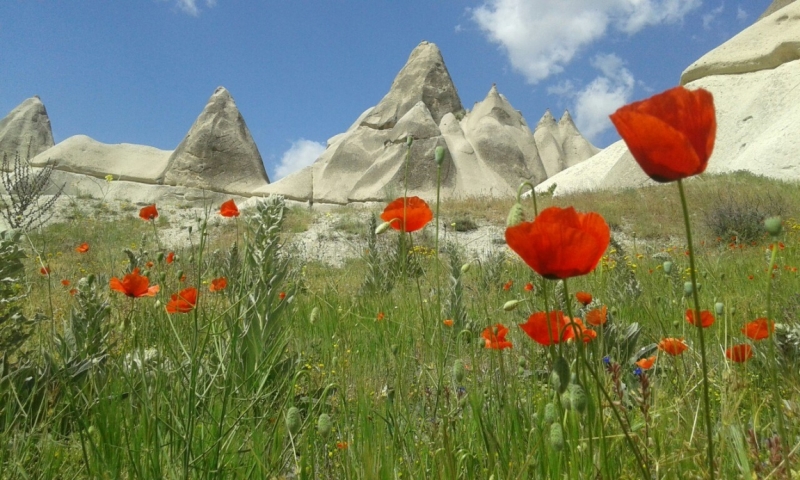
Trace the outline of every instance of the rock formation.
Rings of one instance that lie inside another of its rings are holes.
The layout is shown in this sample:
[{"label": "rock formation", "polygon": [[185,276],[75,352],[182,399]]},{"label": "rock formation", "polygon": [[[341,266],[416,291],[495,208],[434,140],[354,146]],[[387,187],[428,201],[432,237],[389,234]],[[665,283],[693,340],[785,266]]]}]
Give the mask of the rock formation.
[{"label": "rock formation", "polygon": [[54,145],[50,120],[43,104],[37,95],[24,101],[10,112],[7,116],[0,121],[0,159],[4,154],[12,158],[17,152],[24,159],[28,154],[28,148],[30,148],[30,157],[33,157]]},{"label": "rock formation", "polygon": [[232,97],[224,87],[218,87],[182,142],[178,146],[172,154],[160,180],[164,185],[178,185],[248,196],[252,191],[270,183],[259,151]]},{"label": "rock formation", "polygon": [[[444,146],[447,151],[442,168],[441,194],[445,198],[488,195],[504,196],[513,194],[521,182],[527,180],[535,184],[571,165],[577,164],[598,151],[579,134],[568,112],[558,124],[548,111],[532,133],[525,120],[493,86],[484,100],[476,104],[466,115],[437,46],[423,41],[413,52],[395,79],[389,92],[376,106],[366,111],[347,131],[328,140],[326,150],[314,164],[279,181],[257,190],[257,194],[279,193],[296,200],[344,204],[351,202],[380,201],[402,194],[407,183],[409,194],[431,199],[436,193],[437,169],[433,159],[436,146]],[[406,138],[410,135],[414,138],[406,167]]]},{"label": "rock formation", "polygon": [[[791,2],[760,20],[696,61],[683,72],[680,82],[688,88],[704,88],[713,93],[718,125],[715,146],[706,171],[712,174],[744,170],[757,174],[780,179],[800,179],[800,164],[797,160],[797,153],[800,149],[800,137],[797,133],[800,117],[800,39],[800,2]],[[544,191],[556,184],[556,195],[582,190],[636,187],[653,183],[639,168],[621,139],[579,166],[568,169],[540,184],[536,190]]]},{"label": "rock formation", "polygon": [[796,0],[774,0],[771,4],[760,16],[757,21],[770,15],[776,11],[786,6],[795,1]]},{"label": "rock formation", "polygon": [[172,151],[167,151],[148,146],[131,144],[105,144],[83,135],[76,135],[65,140],[33,158],[30,162],[32,166],[41,167],[51,162],[55,170],[84,175],[101,179],[110,174],[114,179],[149,184],[157,184],[166,167]]}]

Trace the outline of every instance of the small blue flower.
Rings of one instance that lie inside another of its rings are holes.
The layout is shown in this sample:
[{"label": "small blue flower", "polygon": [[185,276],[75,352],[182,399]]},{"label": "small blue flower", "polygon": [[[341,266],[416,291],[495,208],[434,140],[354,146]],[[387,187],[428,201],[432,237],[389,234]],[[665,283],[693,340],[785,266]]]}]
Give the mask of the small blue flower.
[{"label": "small blue flower", "polygon": [[636,367],[633,372],[637,377],[642,375],[643,374],[643,370],[639,367]]},{"label": "small blue flower", "polygon": [[611,360],[610,356],[604,356],[602,360],[605,365],[610,365],[611,361]]}]

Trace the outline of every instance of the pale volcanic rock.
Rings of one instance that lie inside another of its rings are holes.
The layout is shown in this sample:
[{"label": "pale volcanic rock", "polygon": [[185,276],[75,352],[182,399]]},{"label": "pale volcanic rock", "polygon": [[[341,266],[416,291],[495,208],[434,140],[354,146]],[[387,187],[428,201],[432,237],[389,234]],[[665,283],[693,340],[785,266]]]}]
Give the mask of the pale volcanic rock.
[{"label": "pale volcanic rock", "polygon": [[232,97],[224,87],[218,87],[182,142],[178,146],[172,154],[161,181],[167,185],[178,185],[229,193],[248,195],[255,190],[268,184],[269,179],[263,165],[262,158],[246,124]]},{"label": "pale volcanic rock", "polygon": [[42,167],[50,162],[56,170],[101,178],[111,174],[115,179],[148,184],[157,184],[166,167],[172,151],[162,150],[150,146],[130,144],[104,144],[84,135],[77,135],[68,138],[30,160],[31,166]]},{"label": "pale volcanic rock", "polygon": [[31,158],[52,147],[54,142],[50,120],[45,107],[38,96],[34,96],[25,100],[11,111],[7,116],[0,120],[0,157],[7,154],[10,162],[17,153],[24,159],[29,152]]}]

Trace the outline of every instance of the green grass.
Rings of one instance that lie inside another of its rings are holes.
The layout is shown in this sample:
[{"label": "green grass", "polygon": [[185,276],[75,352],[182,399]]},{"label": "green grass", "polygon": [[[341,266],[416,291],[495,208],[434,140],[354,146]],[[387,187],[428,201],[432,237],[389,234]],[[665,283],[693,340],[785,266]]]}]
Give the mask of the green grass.
[{"label": "green grass", "polygon": [[[447,328],[443,323],[456,269],[443,254],[439,282],[435,256],[421,254],[422,276],[399,281],[390,293],[361,291],[368,266],[363,259],[350,260],[340,270],[295,258],[281,277],[280,254],[240,219],[238,239],[232,220],[209,232],[205,244],[196,229],[193,245],[180,249],[174,265],[158,261],[161,250],[152,226],[131,212],[110,223],[81,218],[70,224],[52,225],[26,239],[25,317],[40,315],[37,328],[12,363],[7,353],[0,378],[0,442],[0,478],[365,478],[642,478],[629,442],[634,443],[657,478],[704,478],[706,437],[702,422],[700,359],[694,328],[683,320],[688,263],[676,189],[668,186],[540,199],[540,209],[553,204],[600,212],[623,242],[611,246],[593,274],[569,280],[569,291],[590,291],[596,299],[590,308],[606,305],[614,328],[642,327],[634,349],[652,349],[664,337],[684,337],[692,348],[675,359],[662,353],[649,375],[651,399],[643,409],[641,384],[606,329],[586,352],[614,406],[587,382],[588,412],[558,411],[566,446],[557,452],[542,412],[554,396],[547,351],[514,326],[544,307],[546,285],[549,304],[554,305],[554,283],[540,279],[512,253],[472,264],[460,280],[468,322]],[[750,199],[778,196],[787,220],[774,281],[773,306],[775,321],[796,327],[800,303],[800,191],[797,186],[742,174],[704,177],[686,183],[696,234],[701,306],[713,311],[715,302],[723,302],[725,311],[707,331],[717,478],[776,478],[767,442],[777,434],[766,343],[754,343],[755,357],[743,366],[725,361],[724,348],[745,341],[739,330],[744,323],[766,314],[767,237],[743,244],[714,236],[704,223],[704,213],[727,193]],[[69,356],[61,343],[73,309],[108,305],[101,324],[107,335],[96,355]],[[787,345],[779,371],[791,446],[796,452],[800,423],[800,384],[796,364],[797,346]],[[151,280],[162,288],[155,298],[130,299],[107,288],[111,276],[122,277],[129,264],[126,248],[140,258]],[[442,216],[503,225],[512,200],[467,200],[442,204]],[[200,290],[198,309],[188,314],[168,315],[163,308],[173,294],[192,284]],[[485,350],[480,331],[498,322],[510,327],[511,350]],[[281,242],[309,228],[314,216],[305,209],[292,209],[282,227]],[[626,393],[620,399],[601,359],[608,354],[619,366]],[[290,436],[284,417],[290,406],[299,407],[303,423],[297,435]],[[210,294],[207,283],[218,276],[228,276],[229,286],[223,293]],[[316,431],[319,414],[329,413],[334,427],[326,437]],[[87,292],[79,299],[59,283],[63,277]],[[142,369],[131,365],[149,349],[159,352]],[[462,381],[456,382],[452,369],[457,362],[467,367]],[[37,255],[53,270],[51,277],[40,276]],[[524,300],[514,311],[503,311],[503,304],[512,299]],[[73,251],[84,240],[92,246],[86,255]],[[566,345],[563,356],[575,359],[576,345]],[[94,291],[80,278],[96,274]],[[156,223],[156,232],[170,223],[166,214]],[[254,338],[257,323],[271,334]],[[664,260],[674,262],[670,275],[663,271]],[[342,231],[358,228],[350,217]],[[257,261],[246,253],[268,252]],[[527,281],[536,284],[533,293],[523,289]],[[242,321],[256,322],[243,331]]]}]

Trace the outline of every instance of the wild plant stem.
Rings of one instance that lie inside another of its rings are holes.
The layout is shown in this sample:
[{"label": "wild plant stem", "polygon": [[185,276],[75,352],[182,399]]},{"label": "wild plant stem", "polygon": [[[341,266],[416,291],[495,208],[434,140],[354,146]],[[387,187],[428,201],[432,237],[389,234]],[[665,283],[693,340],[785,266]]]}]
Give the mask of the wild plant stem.
[{"label": "wild plant stem", "polygon": [[773,269],[776,264],[778,246],[776,241],[772,246],[772,252],[767,274],[767,279],[768,283],[766,300],[767,304],[767,326],[768,336],[767,340],[769,347],[769,359],[772,394],[774,398],[778,428],[778,432],[781,443],[783,459],[783,463],[787,479],[789,476],[789,448],[788,437],[784,421],[782,405],[778,381],[777,372],[776,354],[774,340],[774,324],[772,317],[771,301],[773,286],[772,276]]},{"label": "wild plant stem", "polygon": [[708,368],[706,354],[704,331],[701,320],[699,297],[696,274],[695,260],[688,208],[685,192],[683,187],[682,180],[677,181],[681,202],[688,246],[690,267],[690,275],[692,287],[692,294],[694,306],[694,318],[700,345],[701,361],[703,377],[703,401],[707,440],[707,458],[709,473],[708,479],[715,480],[714,459],[713,432],[711,420],[709,393]]}]

